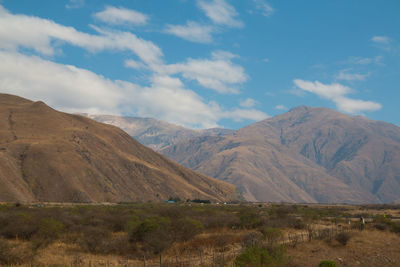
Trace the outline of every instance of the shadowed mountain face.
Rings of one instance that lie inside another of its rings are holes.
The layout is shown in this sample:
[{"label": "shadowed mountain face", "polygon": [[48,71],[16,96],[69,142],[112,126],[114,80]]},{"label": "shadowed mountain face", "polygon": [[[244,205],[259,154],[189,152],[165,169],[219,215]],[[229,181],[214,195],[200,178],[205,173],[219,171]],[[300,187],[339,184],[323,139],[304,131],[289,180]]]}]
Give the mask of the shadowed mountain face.
[{"label": "shadowed mountain face", "polygon": [[372,203],[385,203],[397,201],[400,197],[400,127],[387,123],[374,121],[361,117],[352,117],[324,108],[298,107],[284,114],[251,125],[241,129],[229,136],[193,138],[166,148],[161,151],[165,155],[183,165],[205,174],[236,185],[246,199],[253,201],[325,202]]},{"label": "shadowed mountain face", "polygon": [[235,188],[231,185],[196,173],[180,166],[140,144],[119,128],[97,122],[81,116],[63,113],[53,110],[42,102],[34,102],[11,95],[0,94],[0,201],[104,202],[137,201],[161,201],[170,197],[211,199],[217,201],[224,201],[236,199]]},{"label": "shadowed mountain face", "polygon": [[157,151],[169,146],[180,142],[190,138],[206,135],[215,135],[217,136],[231,134],[233,130],[219,128],[215,128],[202,130],[194,130],[183,127],[162,121],[151,118],[129,117],[106,115],[96,115],[82,114],[99,122],[110,124],[119,127],[137,140],[142,144],[147,146]]}]

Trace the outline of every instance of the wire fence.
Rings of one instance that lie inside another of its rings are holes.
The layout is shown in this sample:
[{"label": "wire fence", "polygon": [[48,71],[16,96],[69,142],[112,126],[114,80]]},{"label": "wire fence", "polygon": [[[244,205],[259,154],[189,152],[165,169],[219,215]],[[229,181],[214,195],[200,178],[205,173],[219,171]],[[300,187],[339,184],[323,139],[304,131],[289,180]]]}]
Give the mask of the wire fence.
[{"label": "wire fence", "polygon": [[[239,246],[240,247],[234,247],[218,249],[198,249],[189,254],[172,256],[168,255],[161,255],[156,257],[148,258],[144,257],[140,259],[113,260],[95,259],[89,256],[76,256],[71,262],[65,263],[56,263],[50,264],[32,263],[25,266],[34,267],[168,267],[205,266],[215,267],[219,266],[234,267],[234,259],[243,252],[243,248]],[[353,231],[354,229],[338,227],[324,228],[309,228],[300,232],[288,233],[279,240],[276,241],[276,244],[294,247],[301,243],[308,242],[317,239],[334,239],[339,233]],[[264,242],[264,244],[269,245]]]}]

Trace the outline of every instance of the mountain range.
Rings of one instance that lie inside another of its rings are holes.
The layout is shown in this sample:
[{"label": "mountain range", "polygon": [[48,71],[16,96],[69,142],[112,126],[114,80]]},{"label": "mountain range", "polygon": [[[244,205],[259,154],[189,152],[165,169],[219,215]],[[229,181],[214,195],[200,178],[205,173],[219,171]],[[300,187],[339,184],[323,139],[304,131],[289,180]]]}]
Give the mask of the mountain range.
[{"label": "mountain range", "polygon": [[35,102],[12,95],[0,94],[0,201],[18,201],[25,202],[40,201],[63,202],[98,202],[163,201],[171,197],[178,197],[182,199],[192,199],[197,198],[218,201],[237,200],[237,194],[234,186],[200,174],[179,165],[139,143],[126,133],[117,127],[97,122],[86,117],[59,112],[51,108],[41,101]]},{"label": "mountain range", "polygon": [[131,117],[107,115],[93,115],[84,113],[83,115],[100,122],[110,124],[118,127],[122,129],[141,143],[157,151],[169,146],[191,138],[206,135],[215,135],[219,136],[231,134],[235,130],[220,128],[213,128],[201,130],[194,130],[152,118]]},{"label": "mountain range", "polygon": [[191,138],[162,149],[161,153],[183,165],[206,175],[234,184],[247,200],[252,201],[316,202],[333,203],[388,203],[400,201],[400,128],[391,124],[372,120],[359,116],[350,116],[325,108],[314,108],[303,106],[292,109],[284,114],[261,121],[240,129],[229,135],[221,136],[200,136]]}]

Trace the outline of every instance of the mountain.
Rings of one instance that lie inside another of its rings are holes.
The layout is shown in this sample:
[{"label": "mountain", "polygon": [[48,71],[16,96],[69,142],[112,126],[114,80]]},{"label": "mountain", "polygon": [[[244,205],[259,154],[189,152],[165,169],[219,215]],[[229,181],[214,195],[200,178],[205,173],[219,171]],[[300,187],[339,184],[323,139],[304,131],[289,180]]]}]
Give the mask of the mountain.
[{"label": "mountain", "polygon": [[291,110],[284,114],[258,122],[243,128],[227,136],[195,137],[166,148],[160,152],[179,163],[202,173],[236,185],[247,200],[254,201],[318,202],[341,203],[388,203],[400,200],[400,128],[391,124],[370,120],[359,116],[351,117],[326,108],[314,108],[302,106]]},{"label": "mountain", "polygon": [[113,125],[119,127],[137,140],[142,144],[147,146],[157,151],[162,149],[167,146],[175,144],[187,139],[194,137],[206,135],[215,135],[217,136],[231,134],[233,130],[219,128],[215,128],[202,130],[194,130],[155,119],[151,118],[129,117],[122,116],[102,115],[81,114],[97,121]]},{"label": "mountain", "polygon": [[10,201],[95,202],[146,201],[162,201],[170,197],[179,197],[183,199],[199,198],[220,201],[237,199],[234,186],[199,174],[178,165],[139,143],[119,128],[94,121],[86,117],[58,112],[42,102],[34,102],[12,95],[0,94],[0,201]]}]

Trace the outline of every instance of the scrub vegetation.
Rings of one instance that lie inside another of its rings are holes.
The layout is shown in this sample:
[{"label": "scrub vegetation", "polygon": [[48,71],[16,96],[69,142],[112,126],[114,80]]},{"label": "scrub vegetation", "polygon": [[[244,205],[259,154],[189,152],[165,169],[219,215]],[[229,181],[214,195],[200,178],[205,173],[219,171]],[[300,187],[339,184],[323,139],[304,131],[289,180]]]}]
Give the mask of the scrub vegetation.
[{"label": "scrub vegetation", "polygon": [[[400,223],[396,220],[400,210],[398,206],[368,206],[360,207],[350,206],[263,204],[204,204],[179,202],[172,204],[157,204],[75,205],[55,204],[37,205],[5,204],[0,206],[0,264],[16,265],[23,264],[59,264],[78,259],[81,265],[89,264],[88,260],[105,259],[125,260],[138,264],[144,261],[162,263],[170,266],[211,264],[237,266],[305,266],[298,257],[297,252],[315,243],[321,242],[330,249],[340,251],[362,237],[367,232],[400,239],[399,233]],[[314,266],[335,266],[333,262],[338,261],[331,255],[324,255]],[[360,216],[366,219],[366,225],[361,225]],[[52,256],[46,256],[51,251]]]}]

